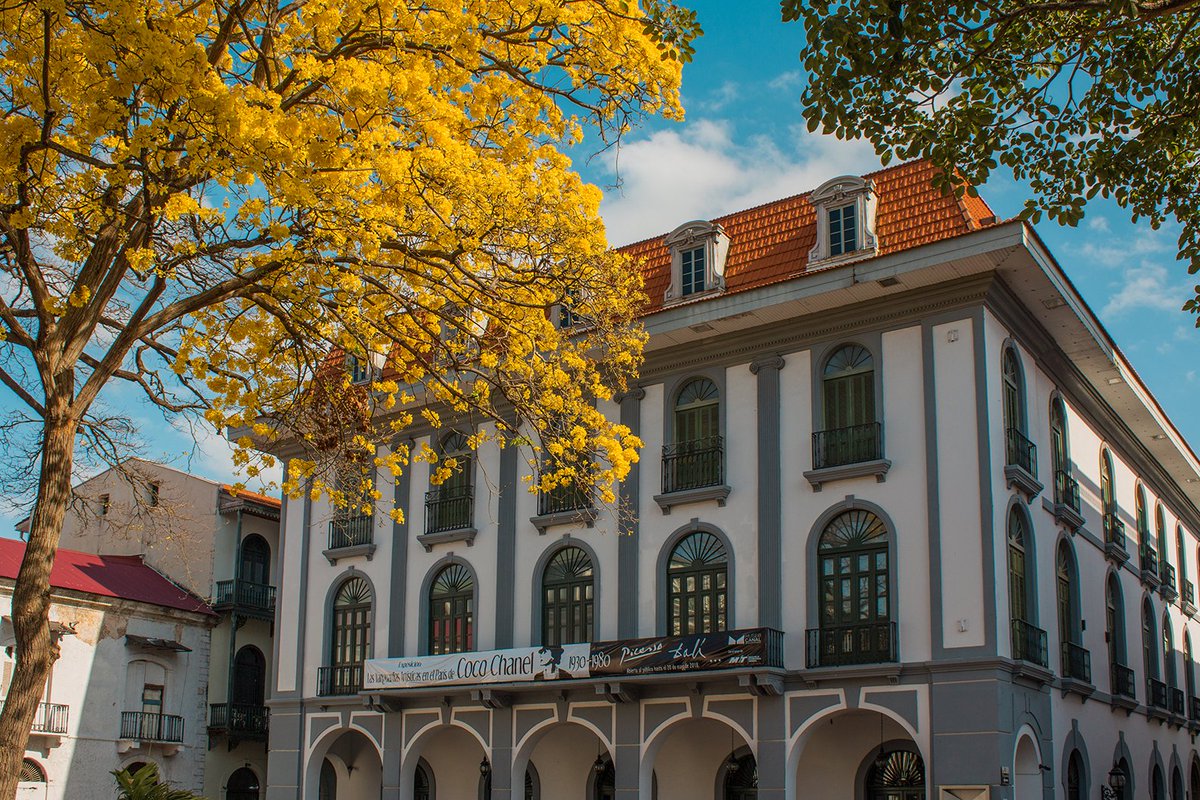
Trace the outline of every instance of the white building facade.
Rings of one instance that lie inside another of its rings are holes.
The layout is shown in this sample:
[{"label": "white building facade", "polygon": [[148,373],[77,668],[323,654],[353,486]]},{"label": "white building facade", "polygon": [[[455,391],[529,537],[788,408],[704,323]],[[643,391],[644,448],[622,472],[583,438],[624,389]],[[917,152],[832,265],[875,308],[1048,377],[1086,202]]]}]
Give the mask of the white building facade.
[{"label": "white building facade", "polygon": [[[545,798],[692,800],[696,798],[1083,798],[1122,783],[1121,797],[1179,798],[1200,791],[1200,764],[1191,737],[1200,727],[1194,660],[1200,464],[1028,226],[997,222],[982,200],[941,196],[928,165],[918,163],[830,182],[816,191],[709,222],[697,221],[627,250],[645,263],[650,341],[638,386],[602,409],[634,430],[646,445],[614,508],[574,496],[539,497],[526,491],[532,455],[517,448],[480,450],[459,482],[432,488],[425,463],[376,484],[407,516],[349,520],[319,500],[284,502],[279,607],[290,610],[277,631],[267,795],[271,800]],[[453,449],[446,432],[412,430],[413,443]],[[572,643],[586,643],[587,674],[572,671]]]}]

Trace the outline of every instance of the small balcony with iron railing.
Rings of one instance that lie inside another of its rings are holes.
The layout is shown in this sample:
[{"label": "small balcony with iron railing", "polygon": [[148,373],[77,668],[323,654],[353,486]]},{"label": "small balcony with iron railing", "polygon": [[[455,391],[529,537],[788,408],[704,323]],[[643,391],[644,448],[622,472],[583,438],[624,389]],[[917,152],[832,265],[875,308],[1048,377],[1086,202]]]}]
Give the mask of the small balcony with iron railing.
[{"label": "small balcony with iron railing", "polygon": [[1114,704],[1123,706],[1129,710],[1137,706],[1135,672],[1129,667],[1113,660],[1110,664],[1110,687]]},{"label": "small balcony with iron railing", "polygon": [[1064,689],[1088,696],[1093,692],[1090,652],[1080,644],[1068,641],[1062,643],[1061,675]]},{"label": "small balcony with iron railing", "polygon": [[269,711],[264,705],[240,703],[211,703],[208,728],[210,737],[216,735],[228,735],[231,739],[244,740],[266,740],[269,732]]},{"label": "small balcony with iron railing", "polygon": [[831,626],[806,630],[806,661],[808,669],[854,665],[882,664],[898,662],[897,626],[894,620],[864,624]]},{"label": "small balcony with iron railing", "polygon": [[1018,429],[1010,427],[1005,431],[1005,477],[1009,488],[1016,488],[1030,498],[1040,493],[1043,487],[1038,478],[1036,445]]},{"label": "small balcony with iron railing", "polygon": [[1173,687],[1168,688],[1169,709],[1173,716],[1175,716],[1180,724],[1186,719],[1186,699],[1183,690]]},{"label": "small balcony with iron railing", "polygon": [[122,712],[120,724],[120,739],[128,741],[172,743],[183,743],[184,721],[182,716],[148,712],[130,711],[132,712]]},{"label": "small balcony with iron railing", "polygon": [[1012,648],[1014,660],[1023,661],[1048,669],[1048,659],[1047,636],[1045,631],[1028,622],[1016,618],[1011,624],[1012,632]]},{"label": "small balcony with iron railing", "polygon": [[1081,506],[1079,482],[1063,470],[1056,470],[1054,476],[1054,499],[1053,512],[1056,520],[1072,531],[1076,531],[1084,525],[1084,519],[1081,512]]},{"label": "small balcony with iron railing", "polygon": [[1193,726],[1200,725],[1200,697],[1194,696],[1190,696],[1188,699],[1188,703],[1189,719],[1193,725]]},{"label": "small balcony with iron railing", "polygon": [[1182,607],[1185,614],[1192,615],[1196,614],[1197,608],[1195,601],[1195,587],[1192,581],[1184,577],[1180,583],[1181,589]]},{"label": "small balcony with iron railing", "polygon": [[37,705],[34,718],[30,729],[33,734],[42,734],[54,736],[66,735],[69,717],[69,707],[64,704],[47,703],[43,702]]},{"label": "small balcony with iron railing", "polygon": [[538,493],[537,515],[530,519],[540,533],[544,533],[548,527],[555,525],[578,523],[584,523],[591,527],[596,517],[596,513],[590,492],[574,483],[568,482]]},{"label": "small balcony with iron railing", "polygon": [[358,664],[318,667],[318,679],[317,694],[322,697],[355,695],[362,690],[363,678],[363,664]]},{"label": "small balcony with iron railing", "polygon": [[1119,565],[1128,560],[1129,556],[1125,525],[1118,515],[1116,511],[1109,511],[1103,514],[1102,522],[1104,530],[1105,554],[1107,558]]},{"label": "small balcony with iron railing", "polygon": [[661,494],[654,496],[655,501],[666,511],[676,504],[714,499],[723,506],[731,488],[725,483],[725,450],[723,437],[718,435],[689,441],[672,443],[663,445],[661,467]]},{"label": "small balcony with iron railing", "polygon": [[1153,591],[1159,587],[1159,557],[1154,548],[1148,542],[1144,542],[1139,545],[1139,556],[1140,574],[1142,582]]},{"label": "small balcony with iron railing", "polygon": [[461,541],[471,545],[477,533],[474,523],[474,493],[472,485],[441,485],[430,489],[425,495],[424,520],[424,533],[417,538],[429,552],[433,545]]},{"label": "small balcony with iron railing", "polygon": [[370,514],[348,509],[339,509],[329,523],[327,548],[322,552],[330,564],[336,564],[339,559],[363,556],[370,560],[376,549],[374,541],[374,517]]},{"label": "small balcony with iron railing", "polygon": [[1147,705],[1151,715],[1165,718],[1170,712],[1170,701],[1168,688],[1165,682],[1150,677],[1147,681]]},{"label": "small balcony with iron railing", "polygon": [[1160,558],[1158,571],[1159,579],[1159,591],[1167,603],[1173,602],[1179,596],[1176,580],[1176,572],[1175,567],[1168,562],[1165,558]]},{"label": "small balcony with iron railing", "polygon": [[804,473],[807,480],[817,489],[825,482],[843,478],[873,476],[882,481],[892,465],[884,456],[883,423],[874,422],[853,426],[814,432],[812,436],[812,470]]},{"label": "small balcony with iron railing", "polygon": [[276,595],[276,587],[240,579],[217,581],[215,587],[213,607],[216,612],[230,612],[269,620],[274,618]]}]

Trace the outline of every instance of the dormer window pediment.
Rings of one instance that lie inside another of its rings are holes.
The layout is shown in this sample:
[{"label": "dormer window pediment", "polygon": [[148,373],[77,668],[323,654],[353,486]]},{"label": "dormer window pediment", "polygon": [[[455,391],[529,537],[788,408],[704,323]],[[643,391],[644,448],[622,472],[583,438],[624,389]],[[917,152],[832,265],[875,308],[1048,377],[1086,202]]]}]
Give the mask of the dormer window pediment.
[{"label": "dormer window pediment", "polygon": [[808,264],[822,266],[856,260],[876,255],[878,244],[875,234],[875,217],[876,205],[873,183],[858,176],[842,176],[828,181],[812,193],[810,200],[816,212],[817,237],[808,257]]},{"label": "dormer window pediment", "polygon": [[671,281],[663,299],[668,304],[700,296],[719,293],[725,289],[724,273],[730,242],[729,238],[720,226],[707,221],[697,220],[682,224],[666,237],[664,241],[671,253]]}]

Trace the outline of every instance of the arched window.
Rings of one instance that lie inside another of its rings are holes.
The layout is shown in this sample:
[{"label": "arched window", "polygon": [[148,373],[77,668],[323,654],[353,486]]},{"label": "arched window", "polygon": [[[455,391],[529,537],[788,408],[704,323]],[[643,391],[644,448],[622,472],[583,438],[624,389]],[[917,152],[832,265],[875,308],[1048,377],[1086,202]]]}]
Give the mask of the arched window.
[{"label": "arched window", "polygon": [[264,538],[256,534],[250,534],[243,539],[240,549],[239,578],[244,582],[257,585],[265,585],[270,583],[270,547]]},{"label": "arched window", "polygon": [[44,769],[35,761],[28,758],[24,758],[21,767],[18,782],[23,783],[47,783],[46,775]]},{"label": "arched window", "polygon": [[874,761],[868,769],[866,776],[866,800],[925,800],[925,777],[923,761],[917,753],[905,750],[893,750],[882,755]]},{"label": "arched window", "polygon": [[[1181,525],[1177,524],[1176,533],[1176,544],[1177,566],[1178,575],[1181,587],[1185,587],[1189,584],[1186,557],[1184,533]],[[1184,602],[1192,602],[1194,598],[1185,595]]]},{"label": "arched window", "polygon": [[1171,793],[1171,800],[1184,800],[1184,787],[1182,774],[1177,766],[1172,770]]},{"label": "arched window", "polygon": [[1056,488],[1059,474],[1069,477],[1071,471],[1069,458],[1065,407],[1060,397],[1056,397],[1051,401],[1050,412],[1050,423],[1052,467],[1056,477]]},{"label": "arched window", "polygon": [[323,759],[319,777],[318,790],[318,800],[337,800],[337,778],[336,771],[331,762],[327,759]]},{"label": "arched window", "polygon": [[1067,541],[1060,541],[1056,557],[1056,604],[1062,660],[1061,668],[1063,676],[1091,683],[1090,662],[1087,651],[1081,644],[1082,636],[1079,614],[1079,601],[1074,558]]},{"label": "arched window", "polygon": [[[234,661],[234,673],[231,692],[231,724],[241,721],[247,723],[254,722],[248,717],[265,720],[262,709],[265,695],[265,657],[259,649],[252,645],[245,645],[237,651]],[[265,732],[264,726],[261,732]]]},{"label": "arched window", "polygon": [[1165,511],[1162,503],[1157,503],[1155,514],[1155,537],[1158,563],[1157,562],[1158,576],[1164,587],[1168,586],[1174,589],[1175,581],[1174,571],[1169,563],[1166,528]]},{"label": "arched window", "polygon": [[727,579],[728,557],[724,544],[712,533],[699,531],[685,537],[673,548],[668,565],[668,629],[671,635],[715,632],[727,629]]},{"label": "arched window", "polygon": [[371,623],[373,596],[369,583],[364,578],[350,577],[341,585],[334,599],[333,612],[333,631],[330,678],[331,683],[326,694],[351,694],[361,689],[362,662],[372,656]]},{"label": "arched window", "polygon": [[1184,675],[1186,695],[1190,706],[1191,699],[1196,697],[1195,672],[1194,658],[1190,634],[1189,632],[1185,630],[1183,643]]},{"label": "arched window", "polygon": [[1148,680],[1157,680],[1160,674],[1159,667],[1157,634],[1155,628],[1154,611],[1148,598],[1143,601],[1142,616],[1143,664]]},{"label": "arched window", "polygon": [[1124,542],[1116,537],[1118,519],[1113,478],[1113,466],[1110,452],[1106,448],[1101,451],[1100,468],[1100,502],[1106,543],[1119,544],[1124,549]]},{"label": "arched window", "polygon": [[1014,507],[1009,514],[1007,537],[1008,550],[1009,596],[1013,658],[1033,662],[1044,666],[1048,664],[1045,642],[1045,632],[1035,626],[1036,610],[1033,598],[1034,588],[1030,579],[1032,539],[1029,535],[1026,518]]},{"label": "arched window", "polygon": [[1084,770],[1080,753],[1076,750],[1071,753],[1068,761],[1067,778],[1067,793],[1066,800],[1086,800],[1084,793],[1083,780]]},{"label": "arched window", "polygon": [[1105,600],[1106,606],[1106,640],[1108,647],[1110,665],[1123,665],[1125,658],[1125,631],[1122,598],[1118,576],[1114,573],[1110,573],[1106,582]]},{"label": "arched window", "polygon": [[1146,548],[1150,546],[1149,539],[1149,519],[1146,502],[1146,496],[1144,487],[1140,483],[1135,490],[1135,514],[1138,531],[1138,536],[1139,552],[1144,552]]},{"label": "arched window", "polygon": [[595,776],[591,800],[615,800],[616,795],[615,784],[615,771],[613,763],[607,753],[602,756],[603,767]]},{"label": "arched window", "polygon": [[891,597],[888,538],[887,528],[879,517],[866,510],[851,510],[839,514],[823,530],[818,545],[820,580],[820,628],[817,654],[812,652],[813,644],[810,640],[810,661],[817,655],[817,662],[809,666],[887,662],[896,660],[897,655],[891,620]]},{"label": "arched window", "polygon": [[587,553],[579,547],[570,546],[562,548],[551,560],[543,573],[543,619],[542,644],[549,646],[560,646],[565,644],[589,642],[593,639],[593,564]]},{"label": "arched window", "polygon": [[1166,800],[1165,785],[1164,777],[1161,769],[1157,764],[1153,766],[1151,780],[1151,800]]},{"label": "arched window", "polygon": [[1122,757],[1115,766],[1115,770],[1121,773],[1124,777],[1124,788],[1116,791],[1116,800],[1126,800],[1126,798],[1132,797],[1131,770],[1127,760]]},{"label": "arched window", "polygon": [[261,791],[258,778],[251,769],[243,767],[234,771],[228,779],[226,789],[226,800],[259,800]]},{"label": "arched window", "polygon": [[1195,798],[1200,797],[1200,760],[1199,762],[1194,754],[1189,772],[1189,785],[1190,797]]},{"label": "arched window", "polygon": [[856,344],[840,346],[826,361],[822,377],[822,402],[824,430],[815,437],[814,468],[830,467],[878,459],[882,457],[881,429],[877,422],[875,403],[875,374],[873,357],[868,349]]},{"label": "arched window", "polygon": [[1177,686],[1178,680],[1173,639],[1173,630],[1168,612],[1164,610],[1162,621],[1162,633],[1161,640],[1162,644],[1163,672],[1167,686],[1173,689]]},{"label": "arched window", "polygon": [[1025,404],[1023,379],[1015,348],[1006,346],[1003,356],[1003,418],[1006,429],[1013,430],[1023,434],[1025,430]]},{"label": "arched window", "polygon": [[724,800],[757,800],[758,794],[757,790],[758,786],[757,765],[753,755],[748,752],[732,761],[726,768],[724,783]]},{"label": "arched window", "polygon": [[473,453],[466,435],[457,431],[451,431],[442,438],[438,448],[439,463],[445,465],[452,464],[449,475],[438,485],[431,488],[426,496],[426,534],[472,528],[474,521],[473,490]]},{"label": "arched window", "polygon": [[429,652],[434,655],[450,653],[467,652],[473,650],[473,616],[474,580],[469,569],[462,564],[452,563],[439,572],[430,588],[430,630]]},{"label": "arched window", "polygon": [[662,485],[663,493],[718,485],[724,483],[723,454],[723,442],[720,432],[720,403],[719,390],[714,382],[706,378],[695,378],[685,383],[676,397],[673,415],[672,443],[664,445]]}]

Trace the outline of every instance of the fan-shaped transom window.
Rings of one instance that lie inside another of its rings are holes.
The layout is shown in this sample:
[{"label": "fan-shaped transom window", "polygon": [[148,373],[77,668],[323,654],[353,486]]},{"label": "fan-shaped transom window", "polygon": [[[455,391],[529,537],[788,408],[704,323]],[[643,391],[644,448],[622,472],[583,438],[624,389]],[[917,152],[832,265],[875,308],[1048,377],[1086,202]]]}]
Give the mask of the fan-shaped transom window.
[{"label": "fan-shaped transom window", "polygon": [[861,345],[850,344],[838,348],[827,361],[823,373],[823,399],[824,429],[830,431],[875,423],[874,361],[871,353]]},{"label": "fan-shaped transom window", "polygon": [[334,632],[331,665],[335,667],[357,666],[370,657],[371,641],[371,614],[373,595],[369,584],[364,578],[352,577],[343,582],[335,596],[333,611]]},{"label": "fan-shaped transom window", "polygon": [[31,759],[25,758],[22,762],[19,777],[19,782],[26,783],[31,782],[42,783],[46,783],[47,779],[44,771],[40,765]]},{"label": "fan-shaped transom window", "polygon": [[866,777],[866,795],[869,800],[925,800],[925,775],[923,761],[918,753],[906,750],[893,750],[880,755],[868,769]]},{"label": "fan-shaped transom window", "polygon": [[697,378],[689,381],[682,387],[676,399],[675,408],[675,425],[674,438],[677,443],[698,441],[710,438],[719,434],[719,390],[714,382],[705,378]]},{"label": "fan-shaped transom window", "polygon": [[591,641],[593,633],[593,565],[590,557],[581,547],[567,546],[556,553],[547,566],[543,576],[543,645],[554,646]]},{"label": "fan-shaped transom window", "polygon": [[668,562],[668,600],[669,630],[672,635],[683,635],[695,633],[708,633],[726,629],[727,578],[727,551],[719,538],[710,532],[700,531],[685,536],[673,549]]},{"label": "fan-shaped transom window", "polygon": [[466,435],[457,431],[450,431],[441,441],[439,449],[439,456],[441,460],[454,459],[456,464],[451,475],[439,485],[443,493],[453,490],[468,488],[472,485],[472,464],[473,452],[470,447]]},{"label": "fan-shaped transom window", "polygon": [[441,570],[435,578],[430,589],[430,632],[429,653],[434,654],[465,652],[473,649],[473,621],[474,579],[469,569],[462,564],[452,563]]},{"label": "fan-shaped transom window", "polygon": [[891,661],[895,656],[891,624],[891,600],[887,527],[879,517],[867,510],[849,510],[838,515],[824,528],[818,543],[820,579],[820,627],[817,643],[820,666]]}]

